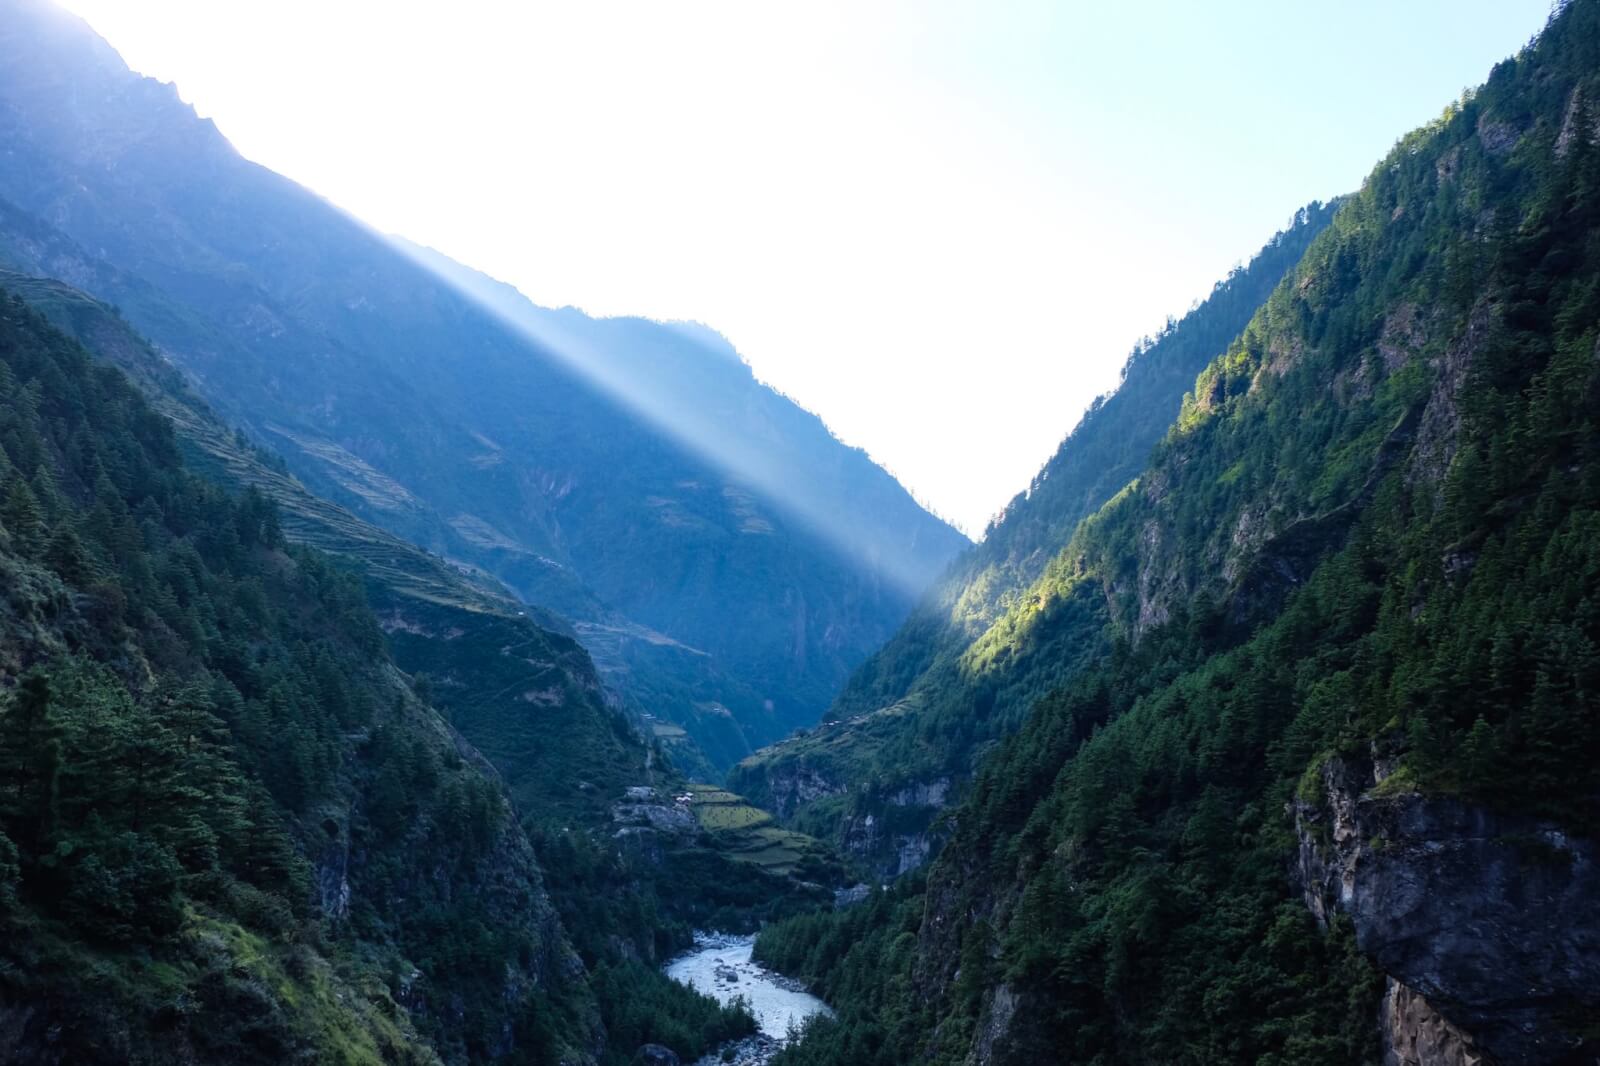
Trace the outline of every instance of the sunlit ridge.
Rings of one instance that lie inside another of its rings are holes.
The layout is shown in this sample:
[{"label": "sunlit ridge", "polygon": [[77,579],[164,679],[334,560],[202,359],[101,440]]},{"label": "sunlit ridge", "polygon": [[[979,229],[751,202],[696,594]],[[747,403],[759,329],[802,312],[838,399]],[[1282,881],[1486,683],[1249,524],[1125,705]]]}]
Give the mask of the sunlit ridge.
[{"label": "sunlit ridge", "polygon": [[[599,322],[574,309],[555,310],[538,307],[516,289],[403,239],[385,236],[386,243],[432,277],[638,416],[732,481],[756,495],[762,503],[819,538],[852,563],[892,584],[898,592],[915,599],[935,576],[917,564],[911,545],[883,544],[873,532],[873,516],[840,512],[837,492],[829,500],[817,487],[795,483],[795,474],[705,413],[693,410],[619,364],[615,353],[604,351],[564,325],[563,321]],[[693,349],[696,358],[743,364],[730,342],[707,326],[649,323]],[[908,507],[920,506],[907,491],[904,498]],[[795,406],[808,419],[816,416]]]}]

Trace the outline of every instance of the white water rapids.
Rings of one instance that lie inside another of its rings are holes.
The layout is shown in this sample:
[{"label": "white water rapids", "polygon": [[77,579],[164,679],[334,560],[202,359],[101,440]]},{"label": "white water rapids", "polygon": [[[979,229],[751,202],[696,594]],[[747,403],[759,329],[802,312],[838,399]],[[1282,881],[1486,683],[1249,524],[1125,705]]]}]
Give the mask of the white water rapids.
[{"label": "white water rapids", "polygon": [[830,1013],[826,1003],[802,989],[797,982],[769,970],[751,959],[754,937],[697,933],[693,950],[669,963],[665,970],[668,976],[726,1004],[742,997],[754,1014],[762,1034],[781,1043],[792,1029],[798,1030],[813,1015]]}]

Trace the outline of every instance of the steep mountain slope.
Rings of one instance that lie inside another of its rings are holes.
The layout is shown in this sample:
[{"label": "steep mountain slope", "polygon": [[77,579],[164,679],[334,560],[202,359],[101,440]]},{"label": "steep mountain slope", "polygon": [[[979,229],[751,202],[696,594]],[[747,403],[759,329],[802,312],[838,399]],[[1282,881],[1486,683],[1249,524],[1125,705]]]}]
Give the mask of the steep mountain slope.
[{"label": "steep mountain slope", "polygon": [[549,895],[595,990],[604,1039],[599,1058],[606,1066],[626,1064],[639,1044],[661,1042],[690,1057],[746,1030],[749,1020],[674,985],[654,965],[688,945],[695,928],[745,928],[827,898],[814,882],[839,883],[843,872],[817,842],[746,816],[727,829],[710,816],[733,799],[701,789],[692,804],[674,805],[667,797],[684,795],[686,783],[655,759],[625,719],[603,703],[595,673],[579,645],[514,605],[497,587],[427,555],[307,492],[274,458],[225,428],[185,386],[181,374],[143,342],[112,309],[57,281],[0,273],[0,287],[18,294],[100,358],[123,369],[173,427],[190,464],[224,485],[257,492],[277,504],[285,539],[314,547],[356,569],[396,663],[413,675],[413,685],[491,760],[535,846]]},{"label": "steep mountain slope", "polygon": [[[132,74],[86,26],[37,0],[6,0],[0,22],[0,136],[7,154],[0,187],[22,229],[44,227],[88,250],[92,261],[73,274],[22,256],[47,251],[51,241],[17,231],[6,234],[17,268],[58,277],[114,304],[190,373],[221,414],[281,452],[310,488],[407,540],[497,574],[525,599],[572,616],[611,678],[649,694],[649,710],[688,732],[715,767],[818,716],[849,671],[900,622],[917,590],[964,543],[958,534],[911,503],[902,489],[787,406],[757,392],[781,414],[756,421],[777,443],[741,436],[719,462],[698,449],[724,438],[712,411],[679,404],[686,425],[665,425],[595,382],[604,365],[629,366],[625,353],[603,361],[588,352],[647,341],[685,366],[724,367],[729,355],[696,335],[646,324],[579,323],[572,351],[527,336],[306,191],[242,158],[167,87]],[[862,514],[884,515],[877,556],[818,532]],[[820,505],[786,494],[816,483]],[[793,462],[815,463],[819,451],[832,459],[804,477]]]},{"label": "steep mountain slope", "polygon": [[775,745],[734,768],[729,784],[816,833],[834,838],[890,875],[924,862],[930,848],[926,828],[970,773],[985,745],[1015,729],[1035,698],[1054,684],[1062,658],[1095,650],[1094,641],[1070,653],[1054,645],[1025,668],[1009,665],[1003,676],[977,666],[967,652],[1018,605],[1077,524],[1137,476],[1201,370],[1237,335],[1333,215],[1332,205],[1313,204],[1297,213],[1291,228],[1274,236],[1247,265],[1216,285],[1210,297],[1154,339],[1140,342],[1123,369],[1121,387],[1091,408],[1025,492],[1012,501],[981,542],[961,557],[889,642],[856,672],[818,730]]},{"label": "steep mountain slope", "polygon": [[303,1056],[348,1062],[592,1060],[603,1039],[593,998],[543,887],[532,849],[490,768],[415,694],[384,652],[382,635],[355,582],[317,553],[285,544],[274,508],[257,493],[233,499],[185,471],[171,430],[114,369],[100,366],[11,295],[0,293],[0,682],[0,925],[0,1047],[11,1062],[282,1061]]},{"label": "steep mountain slope", "polygon": [[[841,445],[820,418],[760,383],[726,338],[697,322],[659,322],[633,317],[592,318],[572,308],[554,310],[537,306],[515,289],[429,249],[396,239],[397,247],[509,324],[549,347],[580,355],[587,372],[622,396],[652,422],[666,427],[758,486],[781,487],[780,505],[818,526],[851,556],[869,560],[900,585],[919,589],[933,579],[965,541],[941,524],[928,523],[921,507],[862,450]],[[830,514],[845,500],[860,503],[846,515]]]},{"label": "steep mountain slope", "polygon": [[499,768],[520,810],[543,820],[578,813],[586,821],[609,820],[609,807],[628,787],[649,782],[648,749],[618,712],[606,706],[592,664],[558,620],[521,607],[497,584],[439,560],[310,493],[272,457],[228,430],[187,387],[180,372],[163,359],[112,310],[60,282],[0,271],[0,287],[18,295],[97,357],[125,371],[156,410],[172,422],[190,465],[220,484],[257,491],[277,505],[285,538],[347,561],[364,579],[365,590],[397,664],[409,673],[426,674],[435,706]]},{"label": "steep mountain slope", "polygon": [[1170,424],[1195,377],[1240,331],[1333,215],[1335,204],[1313,203],[1297,212],[1289,228],[1276,234],[1244,267],[1236,269],[1180,320],[1170,320],[1158,336],[1140,341],[1123,367],[1118,388],[1094,404],[1024,491],[991,524],[982,541],[953,563],[902,628],[853,675],[828,717],[838,719],[883,708],[909,695],[938,660],[958,655],[1013,605],[1079,523],[1136,476]]},{"label": "steep mountain slope", "polygon": [[1600,795],[1600,193],[1600,2],[1572,0],[1530,49],[1495,68],[1485,86],[1397,145],[1227,351],[1206,369],[1143,475],[1080,527],[1022,601],[972,652],[987,663],[1024,662],[1045,633],[1100,644],[987,761],[925,880],[855,913],[804,918],[764,935],[761,952],[810,976],[853,1009],[784,1058],[789,1062],[945,1062],[1591,1062],[1600,1018],[1600,881],[1594,870]]}]

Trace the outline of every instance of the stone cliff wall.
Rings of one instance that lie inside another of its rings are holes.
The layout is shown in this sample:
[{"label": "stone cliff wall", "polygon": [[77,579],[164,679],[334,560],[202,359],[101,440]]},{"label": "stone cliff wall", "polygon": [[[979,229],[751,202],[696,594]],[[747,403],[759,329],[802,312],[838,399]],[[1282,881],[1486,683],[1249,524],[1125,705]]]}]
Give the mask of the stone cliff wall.
[{"label": "stone cliff wall", "polygon": [[1390,777],[1391,759],[1330,760],[1321,767],[1319,794],[1296,803],[1295,816],[1300,843],[1295,872],[1309,908],[1324,923],[1340,912],[1353,922],[1358,944],[1391,979],[1381,1014],[1387,1062],[1400,1066],[1588,1062],[1596,1060],[1594,1025],[1600,1018],[1600,877],[1594,840],[1574,837],[1556,824],[1526,816],[1498,813],[1449,798],[1420,795],[1400,787],[1401,777]]}]

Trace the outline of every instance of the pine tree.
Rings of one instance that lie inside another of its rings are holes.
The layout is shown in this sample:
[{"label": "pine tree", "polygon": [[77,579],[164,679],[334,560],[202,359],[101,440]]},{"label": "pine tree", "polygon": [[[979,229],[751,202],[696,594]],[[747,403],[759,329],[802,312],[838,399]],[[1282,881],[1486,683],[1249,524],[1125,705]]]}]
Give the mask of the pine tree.
[{"label": "pine tree", "polygon": [[44,561],[66,582],[78,588],[86,588],[99,577],[99,569],[90,558],[75,530],[69,525],[59,525],[44,551]]},{"label": "pine tree", "polygon": [[227,727],[215,712],[215,704],[205,683],[191,682],[172,694],[158,698],[153,713],[175,743],[177,775],[193,796],[192,805],[173,821],[171,832],[172,847],[187,869],[198,870],[217,861],[220,842],[233,840],[249,826],[243,798],[245,790],[243,777],[231,757],[231,740]]},{"label": "pine tree", "polygon": [[11,834],[27,851],[34,850],[47,835],[60,757],[58,728],[51,715],[52,691],[47,675],[34,671],[23,678],[0,721],[0,765],[4,765],[8,786],[3,794],[7,803],[0,811]]},{"label": "pine tree", "polygon": [[62,515],[66,505],[62,498],[56,476],[48,465],[41,463],[35,468],[30,485],[44,522],[52,524]]},{"label": "pine tree", "polygon": [[16,549],[30,556],[41,547],[44,529],[44,516],[34,492],[23,478],[13,473],[6,484],[3,501],[0,501],[0,522],[9,534]]}]

